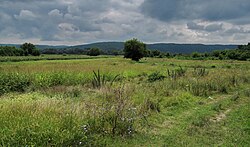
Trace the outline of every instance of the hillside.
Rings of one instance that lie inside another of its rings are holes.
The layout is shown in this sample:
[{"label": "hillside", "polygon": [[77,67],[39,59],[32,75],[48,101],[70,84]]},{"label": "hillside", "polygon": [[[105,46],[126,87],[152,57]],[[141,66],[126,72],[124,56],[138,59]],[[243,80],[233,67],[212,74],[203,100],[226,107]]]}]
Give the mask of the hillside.
[{"label": "hillside", "polygon": [[[36,45],[35,44],[36,48],[41,49],[53,48],[54,49],[66,48],[69,46],[62,46],[64,45],[59,46],[58,44],[58,46],[46,45]],[[18,48],[22,45],[20,44],[0,44],[0,46],[12,46]]]},{"label": "hillside", "polygon": [[[182,53],[203,52],[211,52],[214,50],[218,50],[233,49],[237,48],[237,45],[213,45],[195,44],[183,44],[165,43],[157,43],[155,44],[147,44],[147,49],[154,50],[159,50],[163,52],[178,53]],[[120,50],[124,48],[124,43],[122,42],[101,42],[97,43],[88,44],[84,45],[72,46],[69,48],[76,48],[83,49],[96,47],[101,49],[104,50]]]},{"label": "hillside", "polygon": [[[187,53],[198,52],[202,53],[207,52],[211,52],[214,50],[218,50],[233,49],[237,48],[238,45],[215,45],[195,44],[184,44],[164,43],[156,43],[154,44],[147,44],[147,49],[154,50],[159,50],[163,52],[178,53]],[[94,43],[81,45],[71,46],[60,46],[40,45],[36,45],[37,48],[42,49],[50,48],[51,49],[66,49],[64,48],[71,49],[83,49],[92,48],[96,47],[101,49],[105,51],[120,50],[122,50],[124,47],[124,42],[97,42],[99,43]],[[0,44],[0,46],[13,46],[18,47],[21,45],[15,44]]]},{"label": "hillside", "polygon": [[159,50],[163,52],[178,53],[187,53],[198,52],[202,53],[207,52],[212,52],[214,50],[218,50],[233,49],[237,48],[237,45],[213,45],[195,44],[174,44],[170,43],[168,44],[164,43],[160,43],[158,44],[151,44],[147,45],[147,48],[152,49],[154,49]]}]

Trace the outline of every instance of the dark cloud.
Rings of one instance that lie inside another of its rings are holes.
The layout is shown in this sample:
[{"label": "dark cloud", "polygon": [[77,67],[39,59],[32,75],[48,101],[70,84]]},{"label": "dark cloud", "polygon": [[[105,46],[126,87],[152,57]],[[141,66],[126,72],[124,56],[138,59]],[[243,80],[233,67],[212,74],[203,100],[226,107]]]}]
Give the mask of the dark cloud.
[{"label": "dark cloud", "polygon": [[239,38],[244,38],[243,42],[247,40],[250,36],[250,8],[250,0],[229,0],[225,1],[211,0],[207,1],[203,0],[0,0],[0,43],[20,43],[34,40],[39,43],[54,44],[76,44],[100,41],[111,41],[109,40],[122,41],[135,37],[147,42],[193,42],[205,43],[218,42],[233,43],[235,37],[236,42],[240,42]]},{"label": "dark cloud", "polygon": [[194,22],[188,22],[187,25],[188,29],[195,30],[204,30],[205,27],[202,25],[200,25]]},{"label": "dark cloud", "polygon": [[191,30],[197,30],[202,31],[213,32],[223,30],[223,24],[221,23],[216,24],[218,23],[216,23],[205,25],[198,24],[194,22],[188,22],[187,24],[187,28]]},{"label": "dark cloud", "polygon": [[[141,10],[144,14],[157,19],[164,21],[183,20],[198,19],[210,21],[217,21],[219,20],[224,21],[228,21],[236,23],[242,23],[242,21],[236,21],[241,18],[246,17],[248,17],[250,13],[250,1],[248,0],[229,0],[225,1],[211,0],[175,0],[145,0],[141,7]],[[250,23],[250,19],[249,19],[244,23]]]}]

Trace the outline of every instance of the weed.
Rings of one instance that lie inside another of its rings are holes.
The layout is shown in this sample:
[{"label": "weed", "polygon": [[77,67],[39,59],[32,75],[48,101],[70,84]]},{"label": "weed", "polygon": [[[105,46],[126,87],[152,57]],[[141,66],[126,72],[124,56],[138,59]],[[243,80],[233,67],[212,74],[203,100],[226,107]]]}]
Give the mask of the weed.
[{"label": "weed", "polygon": [[161,111],[160,108],[160,103],[162,100],[161,99],[157,99],[157,101],[154,101],[150,99],[146,99],[144,106],[145,105],[144,107],[146,108],[143,108],[147,110],[145,111],[151,111],[160,112]]},{"label": "weed", "polygon": [[194,68],[193,75],[198,77],[202,77],[208,75],[209,72],[205,70],[207,69],[205,68]]},{"label": "weed", "polygon": [[232,96],[231,97],[232,102],[233,101],[237,101],[240,97],[240,95],[238,91],[237,93]]},{"label": "weed", "polygon": [[131,136],[135,133],[135,129],[136,129],[135,123],[140,116],[141,114],[137,112],[139,112],[137,107],[133,106],[131,102],[130,98],[124,87],[125,86],[123,86],[116,89],[114,89],[112,94],[105,94],[104,98],[102,103],[98,105],[92,104],[87,104],[88,109],[88,122],[87,127],[86,129],[90,132],[88,133],[95,134],[110,135],[114,136],[116,135],[127,136]]},{"label": "weed", "polygon": [[235,88],[237,86],[238,82],[237,76],[235,75],[232,76],[228,78],[231,78],[229,80],[230,84],[234,86]]},{"label": "weed", "polygon": [[96,74],[95,70],[94,72],[93,70],[94,76],[92,82],[93,87],[96,88],[100,88],[103,84],[104,86],[106,82],[105,79],[105,75],[101,75],[99,69]]},{"label": "weed", "polygon": [[159,72],[154,72],[148,76],[148,81],[151,82],[159,81],[164,79],[166,77]]},{"label": "weed", "polygon": [[214,103],[216,104],[212,105],[212,110],[216,111],[217,112],[221,111],[222,109],[223,111],[222,104],[220,103]]},{"label": "weed", "polygon": [[171,70],[167,69],[168,78],[169,76],[171,79],[175,79],[179,77],[185,76],[186,70],[187,69],[183,69],[180,65],[178,69]]},{"label": "weed", "polygon": [[245,91],[244,89],[244,94],[246,97],[250,97],[250,89],[246,89]]},{"label": "weed", "polygon": [[[97,72],[93,71],[94,75],[92,80],[92,84],[93,88],[100,88],[105,85],[106,85],[107,81],[109,80],[108,77],[108,76],[104,74],[102,76],[100,73],[99,68]],[[114,75],[113,79],[110,80],[111,81],[110,85],[112,85],[115,80],[119,77],[119,74],[115,76]]]},{"label": "weed", "polygon": [[194,121],[193,119],[192,125],[193,125],[197,127],[203,127],[209,124],[209,118],[206,116],[201,116],[197,117]]}]

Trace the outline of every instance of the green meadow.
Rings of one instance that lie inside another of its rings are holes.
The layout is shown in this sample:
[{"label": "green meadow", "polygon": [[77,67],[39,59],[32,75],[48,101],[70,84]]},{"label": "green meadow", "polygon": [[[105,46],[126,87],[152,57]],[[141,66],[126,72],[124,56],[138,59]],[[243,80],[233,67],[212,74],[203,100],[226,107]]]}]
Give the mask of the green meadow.
[{"label": "green meadow", "polygon": [[137,62],[117,56],[104,56],[96,57],[80,56],[76,57],[64,56],[47,56],[43,57],[11,57],[1,58],[0,67],[0,146],[250,146],[250,61],[218,60],[182,60],[170,58],[144,58]]}]

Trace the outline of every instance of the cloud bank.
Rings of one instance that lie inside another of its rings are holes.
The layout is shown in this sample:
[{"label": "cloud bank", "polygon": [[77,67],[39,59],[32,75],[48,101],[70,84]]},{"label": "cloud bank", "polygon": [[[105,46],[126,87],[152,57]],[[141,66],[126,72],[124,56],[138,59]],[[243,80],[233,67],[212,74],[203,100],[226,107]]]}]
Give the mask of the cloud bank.
[{"label": "cloud bank", "polygon": [[147,43],[158,42],[193,43],[203,43],[208,44],[212,43],[233,44],[240,44],[249,42],[250,34],[250,0],[208,0],[121,0],[42,0],[2,0],[0,3],[0,43],[17,43],[30,42],[38,44],[61,44],[68,45],[81,44],[100,41],[123,41],[135,37]]}]

